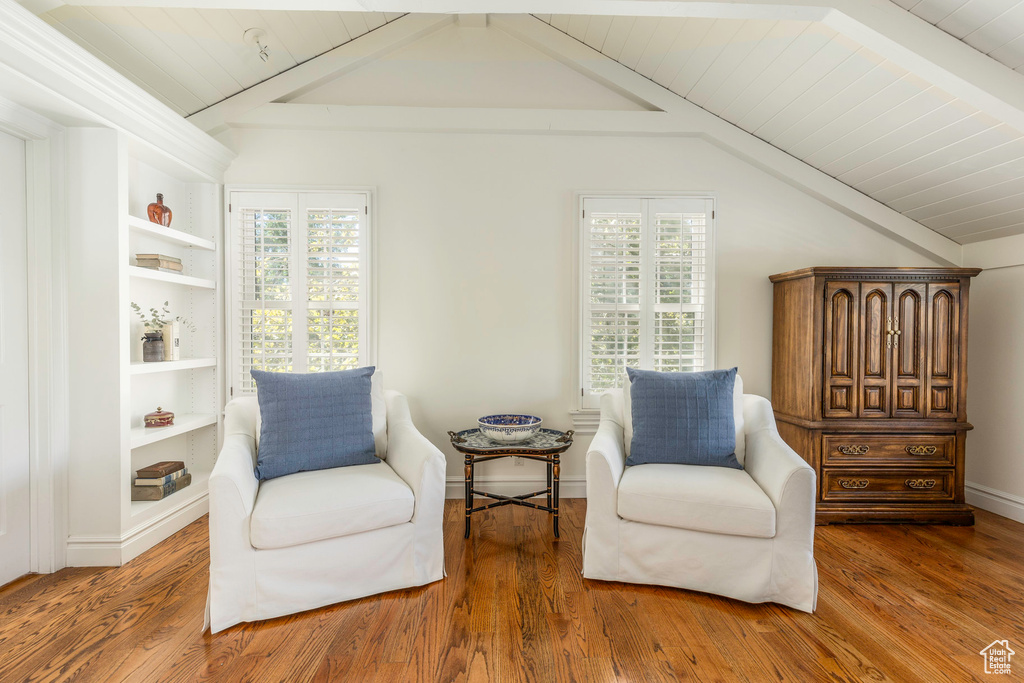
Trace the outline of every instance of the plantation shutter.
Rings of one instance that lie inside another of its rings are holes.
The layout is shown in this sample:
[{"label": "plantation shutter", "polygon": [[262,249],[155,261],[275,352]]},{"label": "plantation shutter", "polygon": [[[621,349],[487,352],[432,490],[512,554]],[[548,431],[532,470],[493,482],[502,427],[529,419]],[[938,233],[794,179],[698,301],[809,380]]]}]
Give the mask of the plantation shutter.
[{"label": "plantation shutter", "polygon": [[231,288],[232,298],[232,388],[241,394],[256,391],[250,369],[292,372],[317,372],[346,369],[367,364],[368,230],[367,196],[363,194],[240,192],[231,194],[232,240]]},{"label": "plantation shutter", "polygon": [[626,367],[667,371],[698,371],[711,367],[708,315],[710,311],[708,229],[713,200],[706,198],[589,198],[584,199],[582,241],[582,408],[597,408],[600,393],[620,386]]}]

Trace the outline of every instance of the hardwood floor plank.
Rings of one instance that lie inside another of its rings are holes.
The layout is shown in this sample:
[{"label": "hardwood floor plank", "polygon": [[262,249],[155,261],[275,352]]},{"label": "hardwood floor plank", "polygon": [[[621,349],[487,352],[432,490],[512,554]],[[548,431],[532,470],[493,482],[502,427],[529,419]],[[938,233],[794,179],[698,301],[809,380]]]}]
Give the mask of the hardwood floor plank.
[{"label": "hardwood floor plank", "polygon": [[586,501],[562,500],[562,537],[554,539],[548,514],[510,505],[474,515],[471,539],[463,539],[463,502],[447,501],[443,520],[447,579],[427,586],[392,592],[254,624],[242,624],[215,635],[201,634],[208,568],[206,519],[199,520],[122,568],[73,568],[50,575],[25,577],[0,588],[0,680],[101,682],[202,681],[378,681],[389,683],[452,681],[872,681],[909,683],[984,679],[980,649],[993,640],[1007,638],[1017,650],[1024,644],[1024,525],[979,510],[975,528],[873,525],[817,527],[816,552],[821,583],[818,610],[812,616],[775,605],[753,605],[684,590],[585,580],[579,575]]}]

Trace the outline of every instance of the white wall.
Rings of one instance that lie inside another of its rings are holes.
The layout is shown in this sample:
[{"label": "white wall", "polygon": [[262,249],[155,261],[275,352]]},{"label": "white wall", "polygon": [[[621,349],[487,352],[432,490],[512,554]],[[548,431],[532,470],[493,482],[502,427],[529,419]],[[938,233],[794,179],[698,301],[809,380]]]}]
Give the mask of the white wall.
[{"label": "white wall", "polygon": [[[769,274],[811,265],[929,266],[928,260],[702,141],[684,138],[368,133],[244,129],[232,131],[239,156],[226,175],[226,182],[292,185],[373,186],[377,188],[379,259],[379,365],[386,374],[386,385],[408,394],[418,427],[449,456],[449,476],[462,479],[461,462],[447,441],[446,430],[473,427],[478,416],[499,411],[523,411],[541,415],[549,426],[566,429],[578,387],[572,387],[573,231],[577,228],[573,192],[579,190],[711,191],[718,196],[718,366],[738,366],[750,393],[770,393],[772,295]],[[565,459],[564,480],[582,482],[587,436],[582,436]],[[479,474],[501,477],[541,473],[531,465],[515,469],[507,459],[485,465]],[[583,488],[566,485],[567,496]]]},{"label": "white wall", "polygon": [[973,282],[970,293],[968,419],[976,428],[968,434],[966,473],[968,502],[1024,523],[1024,460],[1021,456],[1021,445],[1024,437],[1024,364],[1020,361],[1024,326],[1024,265],[983,271]]}]

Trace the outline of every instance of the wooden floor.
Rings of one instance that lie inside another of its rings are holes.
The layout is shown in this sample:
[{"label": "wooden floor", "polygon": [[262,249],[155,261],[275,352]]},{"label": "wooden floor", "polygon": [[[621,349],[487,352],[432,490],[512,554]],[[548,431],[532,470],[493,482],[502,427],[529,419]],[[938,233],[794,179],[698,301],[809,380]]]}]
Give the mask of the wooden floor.
[{"label": "wooden floor", "polygon": [[846,526],[818,527],[815,541],[821,589],[817,613],[808,615],[773,605],[752,605],[680,590],[586,581],[579,574],[585,500],[566,500],[561,541],[551,537],[548,515],[514,506],[475,515],[473,538],[463,540],[461,502],[448,500],[446,514],[447,579],[423,588],[396,592],[254,625],[240,625],[215,636],[201,635],[209,558],[205,517],[122,568],[65,570],[56,574],[27,577],[0,589],[0,681],[349,681],[639,681],[941,681],[986,680],[979,651],[995,639],[1008,639],[1018,653],[1010,680],[1024,676],[1024,526],[982,511],[975,527]]}]

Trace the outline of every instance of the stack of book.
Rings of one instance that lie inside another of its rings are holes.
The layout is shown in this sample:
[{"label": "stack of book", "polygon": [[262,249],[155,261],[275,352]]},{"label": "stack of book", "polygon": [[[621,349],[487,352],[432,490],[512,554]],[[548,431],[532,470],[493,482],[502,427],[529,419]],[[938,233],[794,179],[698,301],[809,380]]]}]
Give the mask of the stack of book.
[{"label": "stack of book", "polygon": [[163,271],[179,273],[183,271],[183,267],[181,259],[165,255],[157,254],[136,254],[136,260],[139,267],[154,269]]},{"label": "stack of book", "polygon": [[192,477],[182,461],[163,461],[138,470],[132,486],[132,493],[131,500],[136,501],[151,501],[160,500],[183,488],[187,487],[191,482]]}]

